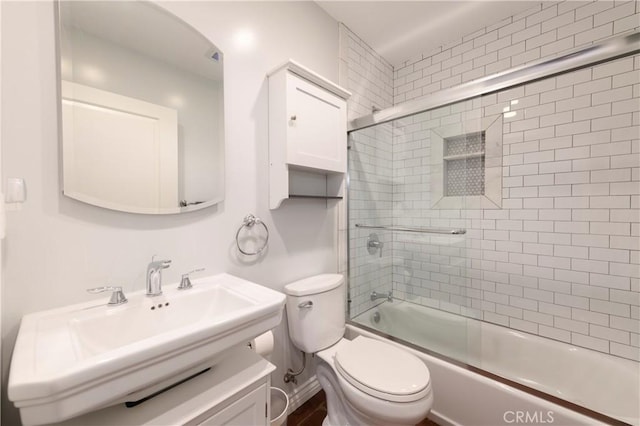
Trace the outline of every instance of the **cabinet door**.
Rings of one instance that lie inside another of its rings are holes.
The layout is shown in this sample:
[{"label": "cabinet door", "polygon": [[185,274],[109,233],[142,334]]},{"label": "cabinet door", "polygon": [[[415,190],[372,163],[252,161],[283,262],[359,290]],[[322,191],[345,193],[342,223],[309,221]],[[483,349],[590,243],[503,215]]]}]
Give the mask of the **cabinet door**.
[{"label": "cabinet door", "polygon": [[289,73],[287,80],[287,113],[288,117],[287,154],[287,163],[294,165],[337,172],[346,172],[346,102],[337,96]]},{"label": "cabinet door", "polygon": [[266,402],[267,388],[263,385],[217,413],[200,423],[199,426],[227,426],[266,425],[269,423],[267,417],[266,408],[267,400]]}]

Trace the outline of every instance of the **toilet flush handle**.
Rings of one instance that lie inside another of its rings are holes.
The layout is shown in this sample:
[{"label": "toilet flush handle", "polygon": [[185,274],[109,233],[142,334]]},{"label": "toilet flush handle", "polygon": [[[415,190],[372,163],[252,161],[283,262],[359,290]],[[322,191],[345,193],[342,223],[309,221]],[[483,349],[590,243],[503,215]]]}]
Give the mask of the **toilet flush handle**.
[{"label": "toilet flush handle", "polygon": [[298,308],[303,309],[308,309],[312,308],[313,304],[313,302],[311,301],[305,301],[307,302],[303,302],[299,304],[298,303]]}]

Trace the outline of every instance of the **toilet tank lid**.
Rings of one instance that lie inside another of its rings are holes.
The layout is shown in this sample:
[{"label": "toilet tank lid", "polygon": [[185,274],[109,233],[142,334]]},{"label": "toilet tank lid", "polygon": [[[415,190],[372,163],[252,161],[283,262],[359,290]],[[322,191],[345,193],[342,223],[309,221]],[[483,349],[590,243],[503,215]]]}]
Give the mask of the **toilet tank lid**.
[{"label": "toilet tank lid", "polygon": [[284,291],[287,295],[296,296],[304,296],[321,293],[335,289],[344,282],[344,278],[342,274],[322,274],[303,279],[289,284],[284,287]]}]

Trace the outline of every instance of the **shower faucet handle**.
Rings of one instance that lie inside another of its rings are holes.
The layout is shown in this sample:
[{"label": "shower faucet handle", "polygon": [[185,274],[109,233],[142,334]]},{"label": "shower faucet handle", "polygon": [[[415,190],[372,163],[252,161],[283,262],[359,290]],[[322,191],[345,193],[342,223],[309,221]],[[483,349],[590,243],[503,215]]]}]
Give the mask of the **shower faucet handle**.
[{"label": "shower faucet handle", "polygon": [[368,236],[367,243],[367,249],[369,253],[373,255],[378,249],[379,253],[379,256],[381,259],[382,255],[382,248],[384,247],[384,243],[383,242],[379,240],[378,236],[376,233],[372,233]]}]

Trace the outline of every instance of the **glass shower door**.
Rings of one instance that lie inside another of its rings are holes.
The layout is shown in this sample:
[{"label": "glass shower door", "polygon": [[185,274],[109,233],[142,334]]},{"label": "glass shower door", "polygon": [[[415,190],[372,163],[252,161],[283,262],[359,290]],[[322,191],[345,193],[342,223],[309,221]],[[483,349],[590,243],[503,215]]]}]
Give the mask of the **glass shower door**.
[{"label": "glass shower door", "polygon": [[[373,291],[378,295],[388,295],[392,288],[392,266],[393,262],[392,235],[383,228],[392,226],[393,200],[393,175],[392,158],[393,126],[391,122],[361,130],[350,134],[349,167],[349,302],[350,318],[358,317],[385,299],[372,299]],[[379,229],[364,229],[354,227],[361,224],[376,225]]]},{"label": "glass shower door", "polygon": [[485,172],[492,162],[487,157],[485,122],[481,118],[480,98],[457,103],[351,133],[349,207],[350,257],[350,317],[354,322],[389,336],[466,363],[473,354],[469,351],[471,338],[466,317],[479,318],[481,310],[474,303],[474,293],[481,291],[481,278],[470,275],[474,248],[466,233],[473,220],[480,220],[480,208],[490,202],[485,195],[487,189]]}]

